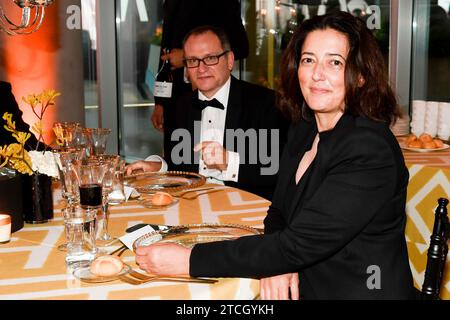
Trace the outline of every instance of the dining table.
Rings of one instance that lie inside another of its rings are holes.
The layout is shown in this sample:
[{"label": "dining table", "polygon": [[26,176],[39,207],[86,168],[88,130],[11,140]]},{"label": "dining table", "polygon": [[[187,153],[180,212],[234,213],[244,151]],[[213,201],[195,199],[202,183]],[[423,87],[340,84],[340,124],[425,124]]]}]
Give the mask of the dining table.
[{"label": "dining table", "polygon": [[[8,299],[13,300],[36,299],[55,300],[129,300],[150,299],[173,300],[251,300],[259,298],[259,280],[244,278],[219,278],[217,282],[212,284],[198,283],[182,283],[159,281],[136,285],[123,282],[119,279],[100,283],[87,283],[79,280],[66,265],[65,260],[66,252],[58,250],[58,246],[65,243],[64,221],[61,210],[65,205],[65,201],[61,199],[59,188],[54,188],[54,217],[51,221],[41,224],[27,224],[20,230],[13,233],[9,243],[0,245],[0,300]],[[261,228],[270,202],[254,194],[239,189],[220,185],[206,184],[202,187],[212,187],[214,192],[206,192],[191,200],[181,198],[177,204],[162,208],[148,208],[139,201],[131,200],[116,206],[110,206],[109,223],[109,233],[114,237],[121,237],[126,233],[126,229],[141,223],[172,226],[206,224],[230,224],[257,228]],[[139,269],[135,262],[135,254],[128,249],[121,257],[124,262],[135,269]],[[118,242],[110,245],[111,250],[122,245]]]},{"label": "dining table", "polygon": [[[150,299],[175,300],[249,300],[259,299],[259,281],[255,279],[241,278],[219,278],[215,284],[191,283],[179,283],[160,281],[138,285],[134,285],[117,280],[101,283],[86,283],[79,280],[65,264],[65,252],[58,250],[58,246],[66,242],[62,209],[66,203],[61,197],[60,188],[54,187],[54,218],[45,224],[27,224],[20,230],[12,234],[10,243],[0,245],[0,299],[90,300],[127,300]],[[203,187],[213,187],[215,192],[205,193],[191,200],[181,198],[179,202],[166,208],[148,208],[135,199],[116,206],[110,206],[109,225],[110,234],[114,237],[122,237],[128,228],[142,223],[173,226],[199,224],[229,224],[242,225],[255,228],[262,228],[270,202],[256,195],[236,188],[206,183]],[[406,235],[410,265],[416,288],[420,289],[424,278],[430,237],[433,227],[437,199],[443,197],[450,198],[450,149],[440,151],[416,152],[402,149],[409,175],[406,209],[407,218]],[[450,264],[447,261],[441,293],[441,299],[450,299]],[[133,251],[127,250],[122,256],[123,261],[138,270]],[[398,137],[399,143],[403,145],[405,137]]]},{"label": "dining table", "polygon": [[[425,274],[427,259],[427,253],[430,243],[430,238],[433,228],[436,207],[438,198],[446,198],[450,200],[450,148],[438,151],[426,150],[415,151],[404,148],[402,151],[404,156],[405,162],[409,172],[409,182],[407,192],[406,211],[407,215],[406,234],[410,264],[411,269],[416,287],[420,289],[422,285]],[[443,281],[440,294],[441,299],[450,300],[450,255],[448,255]],[[399,145],[404,147],[406,136],[398,137]]]}]

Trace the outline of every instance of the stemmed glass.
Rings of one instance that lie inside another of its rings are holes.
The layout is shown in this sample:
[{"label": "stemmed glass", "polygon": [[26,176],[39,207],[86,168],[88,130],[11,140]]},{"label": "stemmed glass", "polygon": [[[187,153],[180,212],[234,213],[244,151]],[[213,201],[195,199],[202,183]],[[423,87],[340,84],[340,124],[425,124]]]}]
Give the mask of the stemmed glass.
[{"label": "stemmed glass", "polygon": [[[67,202],[67,209],[79,203],[79,192],[77,180],[74,173],[73,166],[73,161],[81,160],[83,156],[83,150],[74,148],[55,150],[53,150],[59,174],[59,179],[61,184],[62,190],[62,196]],[[59,251],[67,251],[67,243],[65,243],[57,247]]]},{"label": "stemmed glass", "polygon": [[81,161],[73,161],[73,168],[79,186],[80,204],[84,209],[99,209],[102,205],[102,196],[103,180],[107,167],[104,163],[92,160],[83,160]]},{"label": "stemmed glass", "polygon": [[100,155],[105,154],[106,149],[107,139],[110,133],[111,133],[111,129],[105,128],[86,128],[85,131],[84,131],[89,142],[90,150],[90,154],[91,156],[96,155]]},{"label": "stemmed glass", "polygon": [[[97,161],[105,165],[105,172],[103,180],[102,201],[102,218],[97,221],[97,234],[96,238],[102,241],[109,241],[113,238],[108,234],[109,202],[110,200],[109,195],[113,190],[113,185],[115,174],[116,168],[120,161],[120,156],[116,155],[99,155],[97,156],[92,156],[90,159],[94,161]],[[103,246],[108,246],[108,244],[104,244]]]},{"label": "stemmed glass", "polygon": [[72,147],[73,137],[74,139],[74,133],[76,129],[81,127],[80,123],[76,122],[55,122],[53,126],[53,130],[56,136],[58,145],[62,146],[63,148],[67,148]]}]

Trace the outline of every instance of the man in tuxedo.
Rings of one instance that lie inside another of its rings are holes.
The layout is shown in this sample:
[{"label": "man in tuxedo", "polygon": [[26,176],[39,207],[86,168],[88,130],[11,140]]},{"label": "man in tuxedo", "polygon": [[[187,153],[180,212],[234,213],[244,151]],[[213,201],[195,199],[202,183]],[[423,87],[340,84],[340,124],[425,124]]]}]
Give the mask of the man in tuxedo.
[{"label": "man in tuxedo", "polygon": [[[237,187],[259,195],[270,200],[275,186],[279,158],[286,140],[287,122],[275,106],[275,94],[272,90],[239,80],[231,76],[234,62],[234,55],[227,37],[223,30],[212,26],[204,26],[193,29],[186,37],[184,43],[184,60],[190,80],[198,89],[184,94],[177,100],[175,117],[176,129],[172,136],[171,155],[173,165],[169,165],[169,170],[176,170],[197,172],[209,178],[211,182]],[[167,170],[167,165],[159,158],[153,156],[145,161],[134,163],[127,168],[127,174],[139,169],[150,171]]]},{"label": "man in tuxedo", "polygon": [[[168,59],[172,67],[173,85],[172,94],[172,98],[169,102],[155,96],[155,107],[151,119],[153,126],[158,130],[164,132],[164,149],[166,153],[170,151],[170,138],[175,126],[173,117],[176,100],[184,92],[192,90],[191,83],[186,83],[184,69],[182,43],[184,38],[188,32],[196,27],[203,25],[212,25],[222,28],[226,33],[230,40],[230,44],[235,56],[236,60],[248,57],[249,47],[247,35],[240,16],[240,0],[165,0],[163,7],[164,12],[163,25],[163,31],[161,45],[161,56],[160,69],[164,60]],[[171,52],[165,55],[162,51],[163,49],[167,49]]]},{"label": "man in tuxedo", "polygon": [[[11,132],[7,131],[4,127],[6,123],[2,118],[5,112],[11,113],[13,116],[12,118],[16,125],[16,130],[23,132],[30,132],[29,125],[23,121],[22,116],[22,112],[20,109],[12,92],[11,84],[6,82],[0,81],[0,117],[3,121],[0,126],[0,146],[7,145],[13,143],[17,143],[17,140],[13,137]],[[26,142],[25,149],[30,150],[35,150],[38,142],[35,136],[32,133],[30,137]],[[44,148],[43,143],[40,147]]]}]

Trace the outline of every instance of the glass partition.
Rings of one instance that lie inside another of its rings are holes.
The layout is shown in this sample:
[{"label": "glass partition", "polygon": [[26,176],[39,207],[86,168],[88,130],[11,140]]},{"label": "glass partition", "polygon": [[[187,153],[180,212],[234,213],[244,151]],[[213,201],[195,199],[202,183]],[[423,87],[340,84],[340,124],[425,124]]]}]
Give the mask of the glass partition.
[{"label": "glass partition", "polygon": [[120,145],[120,154],[130,161],[144,158],[151,154],[162,154],[162,134],[154,128],[151,122],[151,116],[154,106],[154,98],[152,93],[154,78],[156,74],[159,61],[161,32],[162,32],[162,0],[117,0],[116,5],[116,12],[118,68],[118,93],[119,107],[118,111],[119,119]]}]

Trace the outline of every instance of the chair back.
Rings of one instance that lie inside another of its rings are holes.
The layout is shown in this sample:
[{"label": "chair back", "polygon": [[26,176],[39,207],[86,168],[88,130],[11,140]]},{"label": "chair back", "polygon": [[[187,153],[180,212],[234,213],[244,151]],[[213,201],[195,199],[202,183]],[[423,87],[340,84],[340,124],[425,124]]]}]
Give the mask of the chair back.
[{"label": "chair back", "polygon": [[427,255],[427,263],[424,280],[421,293],[422,299],[427,300],[435,300],[439,299],[439,295],[448,251],[448,245],[450,226],[447,211],[447,207],[449,200],[441,197],[438,201],[438,206],[435,211],[435,217],[433,231],[430,240],[430,244]]}]

